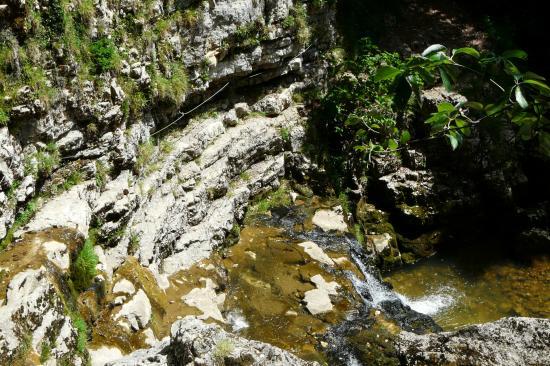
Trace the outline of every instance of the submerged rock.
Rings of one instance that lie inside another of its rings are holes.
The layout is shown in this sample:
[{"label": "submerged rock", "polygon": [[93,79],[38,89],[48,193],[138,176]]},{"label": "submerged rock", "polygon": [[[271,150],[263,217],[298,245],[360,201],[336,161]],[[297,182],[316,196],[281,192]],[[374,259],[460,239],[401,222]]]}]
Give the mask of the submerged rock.
[{"label": "submerged rock", "polygon": [[205,288],[196,288],[192,290],[181,298],[188,305],[197,308],[204,314],[198,317],[205,320],[211,318],[221,322],[225,322],[220,310],[220,308],[223,304],[225,300],[225,294],[217,294],[214,290],[218,287],[211,279],[207,278],[205,279],[201,279],[205,284]]},{"label": "submerged rock", "polygon": [[315,242],[309,241],[298,244],[298,246],[302,247],[304,250],[312,259],[330,266],[334,266],[334,261],[326,254],[322,248],[320,248]]},{"label": "submerged rock", "polygon": [[397,348],[401,358],[407,365],[477,365],[482,366],[497,365],[502,366],[541,365],[548,364],[548,359],[550,347],[550,320],[518,317],[519,318],[505,318],[495,322],[471,326],[456,331],[423,335],[418,335],[407,332],[401,333],[397,341]]},{"label": "submerged rock", "polygon": [[304,297],[304,301],[309,312],[313,315],[321,314],[332,311],[333,307],[330,297],[330,295],[338,295],[337,289],[341,286],[335,282],[326,282],[324,278],[318,274],[311,278],[311,280],[318,288],[305,292]]}]

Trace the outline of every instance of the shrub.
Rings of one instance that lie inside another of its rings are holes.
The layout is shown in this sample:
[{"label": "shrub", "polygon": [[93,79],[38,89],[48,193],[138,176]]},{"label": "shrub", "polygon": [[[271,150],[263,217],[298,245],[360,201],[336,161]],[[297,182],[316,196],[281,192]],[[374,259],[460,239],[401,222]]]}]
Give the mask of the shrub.
[{"label": "shrub", "polygon": [[59,164],[60,162],[60,155],[57,146],[53,143],[49,143],[45,148],[41,148],[37,151],[28,157],[25,163],[25,174],[32,174],[37,177],[44,178],[48,177]]},{"label": "shrub", "polygon": [[104,37],[94,42],[90,46],[90,52],[93,64],[94,64],[94,73],[100,74],[114,69],[118,62],[118,57],[117,53],[116,48],[112,40]]},{"label": "shrub", "polygon": [[288,144],[289,142],[290,144],[290,132],[288,128],[281,128],[279,132],[280,132],[280,135],[284,143]]},{"label": "shrub", "polygon": [[261,41],[267,40],[267,29],[263,23],[256,21],[239,26],[236,30],[234,34],[235,41],[237,46],[246,48],[253,47],[259,45]]},{"label": "shrub", "polygon": [[297,40],[299,44],[304,45],[309,42],[311,35],[311,31],[309,26],[308,21],[307,11],[305,6],[301,4],[298,4],[292,8],[290,16],[292,17],[293,21],[293,26],[296,30],[296,34]]},{"label": "shrub", "polygon": [[181,65],[176,63],[172,63],[169,70],[170,76],[166,77],[158,72],[154,72],[152,83],[154,97],[159,101],[163,101],[172,103],[179,107],[185,99],[185,96],[188,89],[188,80],[185,68]]},{"label": "shrub", "polygon": [[83,291],[89,288],[96,273],[96,266],[98,263],[98,258],[93,249],[96,242],[96,234],[95,230],[90,230],[88,238],[85,241],[83,245],[76,255],[76,259],[72,261],[70,270],[71,274],[71,279],[75,289],[78,291]]},{"label": "shrub", "polygon": [[279,188],[275,191],[270,193],[266,196],[258,200],[251,206],[250,211],[251,214],[261,214],[265,213],[271,209],[271,208],[278,207],[288,206],[292,204],[288,184],[284,181]]},{"label": "shrub", "polygon": [[78,2],[77,7],[77,12],[79,15],[81,19],[86,25],[90,25],[91,21],[93,18],[95,14],[95,8],[93,0],[82,0]]}]

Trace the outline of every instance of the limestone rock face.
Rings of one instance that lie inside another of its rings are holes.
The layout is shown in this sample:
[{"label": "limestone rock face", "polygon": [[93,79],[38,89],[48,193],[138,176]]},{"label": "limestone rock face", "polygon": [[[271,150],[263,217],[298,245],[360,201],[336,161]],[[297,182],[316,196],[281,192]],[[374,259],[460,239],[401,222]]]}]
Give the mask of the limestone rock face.
[{"label": "limestone rock face", "polygon": [[505,366],[520,365],[542,365],[548,363],[548,351],[550,347],[550,319],[519,318],[505,318],[495,322],[471,326],[456,331],[422,335],[405,332],[401,333],[397,343],[399,353],[407,365],[442,365],[457,364],[486,366],[493,365]]},{"label": "limestone rock face", "polygon": [[35,232],[52,228],[69,228],[74,229],[86,237],[88,233],[92,212],[89,202],[95,198],[95,188],[88,183],[83,183],[72,188],[68,191],[47,202],[38,212],[34,218],[23,228],[23,231],[31,232]]},{"label": "limestone rock face", "polygon": [[[250,197],[278,186],[278,180],[284,173],[284,148],[279,129],[284,128],[291,130],[300,126],[302,120],[295,107],[290,107],[279,116],[272,118],[262,116],[250,117],[240,121],[235,127],[225,128],[224,115],[193,122],[171,138],[171,151],[158,164],[157,169],[147,176],[138,180],[128,179],[128,172],[124,172],[105,188],[93,210],[103,221],[100,231],[106,235],[126,226],[125,234],[115,247],[106,249],[107,268],[117,268],[131,249],[132,240],[139,241],[134,254],[142,264],[158,275],[171,274],[209,256],[212,250],[222,242],[237,220],[243,217],[245,207]],[[241,179],[242,173],[248,179]]]},{"label": "limestone rock face", "polygon": [[76,352],[78,336],[71,318],[67,315],[62,301],[57,291],[52,278],[45,267],[20,272],[13,276],[8,286],[5,302],[0,308],[0,360],[10,363],[18,356],[22,335],[28,336],[31,350],[39,354],[43,343],[51,344],[51,357],[58,360],[63,360],[75,365],[83,365],[83,360]]},{"label": "limestone rock face", "polygon": [[249,365],[288,366],[313,366],[319,364],[312,362],[304,361],[281,349],[261,342],[249,340],[224,331],[221,327],[213,324],[207,324],[193,317],[187,317],[172,324],[170,343],[160,342],[149,350],[140,350],[121,359],[107,364],[111,366],[152,365],[165,366],[174,364],[179,365],[203,365],[212,366],[220,364],[228,364],[240,366]]}]

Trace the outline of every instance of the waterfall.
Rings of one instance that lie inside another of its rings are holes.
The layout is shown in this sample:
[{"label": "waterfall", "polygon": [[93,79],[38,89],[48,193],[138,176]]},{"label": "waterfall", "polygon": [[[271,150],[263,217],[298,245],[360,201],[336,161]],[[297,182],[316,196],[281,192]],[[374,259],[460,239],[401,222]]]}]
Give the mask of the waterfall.
[{"label": "waterfall", "polygon": [[[352,252],[351,256],[354,262],[364,276],[364,280],[359,279],[356,275],[350,272],[348,276],[354,287],[361,296],[366,305],[373,307],[377,307],[381,302],[398,300],[412,309],[420,313],[427,315],[434,315],[454,304],[455,298],[449,289],[443,288],[439,289],[437,293],[413,299],[398,293],[392,290],[382,283],[375,277],[356,253]],[[369,300],[366,294],[370,296]]]}]

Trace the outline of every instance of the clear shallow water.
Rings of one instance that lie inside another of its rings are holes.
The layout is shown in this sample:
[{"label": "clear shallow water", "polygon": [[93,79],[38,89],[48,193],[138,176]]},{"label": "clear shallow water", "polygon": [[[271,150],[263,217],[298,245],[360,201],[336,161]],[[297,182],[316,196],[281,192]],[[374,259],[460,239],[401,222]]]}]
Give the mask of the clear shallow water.
[{"label": "clear shallow water", "polygon": [[392,284],[402,301],[417,311],[431,316],[446,330],[452,330],[469,324],[493,321],[508,316],[550,317],[550,261],[548,257],[535,258],[521,263],[502,258],[496,259],[483,256],[461,254],[455,257],[437,255],[413,265],[396,270],[386,275],[385,280]]}]

